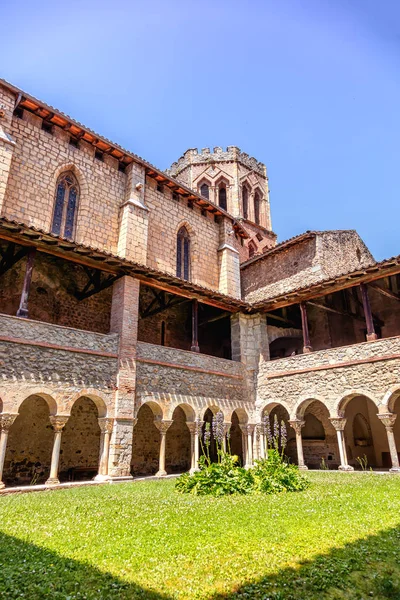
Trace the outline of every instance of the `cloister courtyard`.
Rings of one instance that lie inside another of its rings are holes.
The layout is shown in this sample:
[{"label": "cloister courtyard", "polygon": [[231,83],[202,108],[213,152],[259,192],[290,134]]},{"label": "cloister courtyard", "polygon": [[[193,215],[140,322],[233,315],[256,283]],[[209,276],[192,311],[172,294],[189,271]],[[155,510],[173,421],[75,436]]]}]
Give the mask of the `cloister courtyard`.
[{"label": "cloister courtyard", "polygon": [[362,472],[347,473],[314,471],[306,474],[312,485],[304,492],[264,496],[258,495],[215,498],[176,494],[175,479],[143,481],[4,496],[0,505],[0,598],[109,600],[145,598],[150,600],[246,598],[291,600],[376,599],[400,599],[400,476]]}]

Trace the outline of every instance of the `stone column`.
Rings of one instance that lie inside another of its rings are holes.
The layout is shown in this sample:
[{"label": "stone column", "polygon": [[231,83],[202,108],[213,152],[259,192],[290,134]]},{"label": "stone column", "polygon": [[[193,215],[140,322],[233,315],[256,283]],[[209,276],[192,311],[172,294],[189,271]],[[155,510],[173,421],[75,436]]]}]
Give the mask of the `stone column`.
[{"label": "stone column", "polygon": [[14,422],[18,414],[7,414],[5,413],[0,415],[0,490],[6,487],[2,480],[4,464],[7,444],[8,436],[9,431],[11,426]]},{"label": "stone column", "polygon": [[220,217],[219,228],[218,266],[219,272],[219,292],[241,299],[240,274],[240,263],[239,252],[235,246],[236,242],[231,220],[224,216]]},{"label": "stone column", "polygon": [[258,424],[259,432],[259,438],[260,436],[259,443],[259,457],[260,459],[264,459],[266,458],[266,454],[265,437],[263,424],[261,423],[262,424]]},{"label": "stone column", "polygon": [[253,446],[253,454],[254,460],[257,460],[261,458],[261,452],[260,448],[261,442],[261,425],[256,423],[254,431]]},{"label": "stone column", "polygon": [[392,465],[390,472],[396,473],[400,473],[400,468],[398,454],[395,440],[393,430],[394,425],[397,415],[390,413],[384,414],[377,414],[378,417],[385,427],[387,436],[391,459]]},{"label": "stone column", "polygon": [[130,478],[130,469],[132,453],[132,445],[134,421],[134,411],[136,380],[136,352],[139,305],[140,282],[129,276],[123,276],[114,283],[111,313],[110,332],[119,334],[119,351],[116,377],[114,423],[110,446],[109,474],[113,479]]},{"label": "stone column", "polygon": [[298,461],[298,468],[301,470],[306,470],[309,468],[305,465],[304,460],[301,430],[305,424],[304,420],[297,419],[289,421],[290,426],[295,430],[296,438],[296,442]]},{"label": "stone column", "polygon": [[30,289],[36,253],[36,248],[31,248],[28,254],[24,279],[23,288],[21,295],[19,307],[16,314],[19,317],[28,318],[28,305]]},{"label": "stone column", "polygon": [[336,431],[337,435],[338,443],[340,458],[340,464],[337,470],[346,471],[352,471],[354,470],[352,466],[348,465],[346,449],[345,447],[344,430],[346,423],[347,419],[343,417],[338,417],[334,418],[329,418]]},{"label": "stone column", "polygon": [[241,429],[244,434],[246,442],[246,462],[244,468],[248,469],[253,466],[253,434],[255,425],[251,424],[243,424],[245,425],[240,425]]},{"label": "stone column", "polygon": [[95,481],[105,481],[110,479],[108,472],[109,453],[110,447],[110,439],[113,427],[113,418],[103,418],[98,418],[98,421],[101,432],[100,444],[99,461],[99,469],[98,473],[95,478]]},{"label": "stone column", "polygon": [[165,460],[166,438],[166,434],[169,428],[173,422],[172,420],[163,420],[159,421],[154,421],[155,425],[160,432],[160,444],[159,465],[159,469],[155,476],[162,477],[168,474],[165,469]]},{"label": "stone column", "polygon": [[45,486],[51,486],[60,484],[58,477],[59,460],[61,444],[61,439],[62,431],[69,417],[67,416],[60,416],[50,416],[50,421],[54,431],[54,437],[50,471],[50,475],[46,482]]},{"label": "stone column", "polygon": [[185,422],[190,432],[191,440],[191,462],[190,473],[192,474],[198,470],[199,448],[199,433],[198,421],[192,422]]}]

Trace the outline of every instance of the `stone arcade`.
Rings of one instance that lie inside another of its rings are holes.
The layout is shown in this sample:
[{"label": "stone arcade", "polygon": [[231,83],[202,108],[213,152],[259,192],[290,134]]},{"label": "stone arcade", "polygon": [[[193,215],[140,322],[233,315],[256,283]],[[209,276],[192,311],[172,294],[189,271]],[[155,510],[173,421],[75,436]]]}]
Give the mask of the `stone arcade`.
[{"label": "stone arcade", "polygon": [[377,263],[355,231],[307,232],[278,245],[271,226],[267,168],[235,147],[189,150],[166,173],[6,82],[0,81],[0,487],[95,478],[100,481],[150,474],[162,475],[198,468],[200,434],[215,411],[222,410],[232,450],[248,466],[266,451],[260,424],[264,415],[286,421],[288,432],[287,454],[303,468],[353,469],[365,454],[370,466],[399,472],[400,406],[400,256]]}]

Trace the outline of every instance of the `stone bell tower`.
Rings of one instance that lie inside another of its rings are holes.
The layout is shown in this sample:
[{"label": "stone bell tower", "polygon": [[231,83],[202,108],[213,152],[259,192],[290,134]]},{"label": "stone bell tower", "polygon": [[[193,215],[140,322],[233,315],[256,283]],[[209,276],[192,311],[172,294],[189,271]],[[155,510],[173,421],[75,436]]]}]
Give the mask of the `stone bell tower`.
[{"label": "stone bell tower", "polygon": [[210,148],[204,148],[200,152],[196,149],[188,149],[178,161],[172,164],[168,174],[175,178],[205,197],[231,214],[236,218],[241,220],[250,237],[246,244],[249,251],[249,256],[261,253],[275,245],[277,236],[272,232],[267,171],[265,165],[242,151],[237,146],[228,146],[226,150],[216,146],[211,153]]}]

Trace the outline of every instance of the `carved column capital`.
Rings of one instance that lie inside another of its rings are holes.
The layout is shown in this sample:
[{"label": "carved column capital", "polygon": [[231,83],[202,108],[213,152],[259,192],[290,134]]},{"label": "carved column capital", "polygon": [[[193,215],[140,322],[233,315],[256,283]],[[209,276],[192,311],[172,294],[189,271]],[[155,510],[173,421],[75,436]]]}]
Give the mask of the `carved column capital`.
[{"label": "carved column capital", "polygon": [[53,430],[56,432],[62,431],[69,418],[69,416],[56,415],[54,416],[50,416],[50,420]]},{"label": "carved column capital", "polygon": [[301,430],[304,426],[305,424],[305,420],[297,419],[293,420],[289,420],[289,424],[295,431],[297,435],[301,434]]},{"label": "carved column capital", "polygon": [[98,421],[100,429],[102,433],[110,433],[112,432],[114,419],[105,417],[100,417],[102,418],[98,418]]},{"label": "carved column capital", "polygon": [[158,430],[160,431],[161,435],[166,435],[167,431],[172,424],[174,420],[155,420],[154,423]]},{"label": "carved column capital", "polygon": [[196,433],[197,429],[197,423],[192,421],[193,422],[188,422],[187,420],[186,425],[189,430],[191,435],[193,435]]},{"label": "carved column capital", "polygon": [[387,413],[383,414],[378,414],[378,419],[382,422],[386,429],[392,429],[396,420],[397,415],[395,414],[390,413]]},{"label": "carved column capital", "polygon": [[245,435],[249,435],[253,434],[255,428],[255,424],[241,424],[239,425],[241,430]]},{"label": "carved column capital", "polygon": [[5,414],[0,414],[0,431],[6,431],[8,432],[11,426],[14,422],[16,418],[18,415],[18,413],[15,414],[11,413],[3,413]]},{"label": "carved column capital", "polygon": [[329,418],[329,419],[331,422],[336,431],[343,431],[345,427],[347,420],[345,417],[335,417],[333,418]]}]

